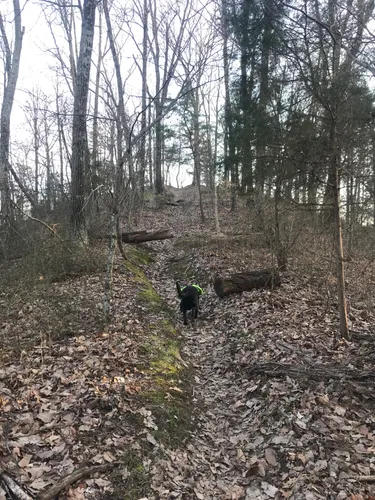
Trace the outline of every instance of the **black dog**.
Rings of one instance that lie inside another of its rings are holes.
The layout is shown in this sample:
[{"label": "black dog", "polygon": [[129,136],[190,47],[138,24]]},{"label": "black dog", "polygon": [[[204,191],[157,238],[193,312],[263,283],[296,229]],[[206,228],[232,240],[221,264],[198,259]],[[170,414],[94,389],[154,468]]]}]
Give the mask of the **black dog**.
[{"label": "black dog", "polygon": [[187,325],[187,311],[191,310],[192,312],[193,321],[197,318],[198,314],[199,306],[199,295],[201,295],[202,291],[200,287],[191,285],[186,286],[181,289],[178,281],[176,284],[178,295],[181,299],[180,308],[183,314],[184,325]]}]

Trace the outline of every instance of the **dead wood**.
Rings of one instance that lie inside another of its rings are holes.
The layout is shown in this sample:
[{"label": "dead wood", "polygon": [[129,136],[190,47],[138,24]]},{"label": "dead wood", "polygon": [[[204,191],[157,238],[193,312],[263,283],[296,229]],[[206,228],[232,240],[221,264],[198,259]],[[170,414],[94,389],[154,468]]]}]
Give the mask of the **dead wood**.
[{"label": "dead wood", "polygon": [[6,473],[0,469],[0,485],[2,485],[4,490],[8,493],[9,497],[15,500],[34,500],[36,496],[33,496],[24,491],[18,483],[14,480]]},{"label": "dead wood", "polygon": [[[169,239],[175,237],[170,229],[165,229],[163,230],[153,231],[147,230],[128,232],[124,232],[120,233],[121,239],[123,243],[135,244],[149,241]],[[107,235],[103,236],[97,236],[97,239],[99,239],[118,238],[116,235]]]},{"label": "dead wood", "polygon": [[291,365],[273,362],[264,362],[248,366],[250,375],[266,375],[272,377],[279,377],[288,376],[294,378],[304,378],[319,381],[333,379],[339,380],[374,381],[375,379],[375,371],[362,371],[350,369],[343,367],[337,367],[326,365],[307,365],[307,362],[303,365]]},{"label": "dead wood", "polygon": [[178,200],[175,202],[167,202],[169,201],[163,202],[166,204],[164,205],[173,206],[182,206],[184,202],[184,200]]},{"label": "dead wood", "polygon": [[83,467],[77,470],[65,477],[60,481],[50,488],[46,490],[39,495],[39,500],[51,500],[57,496],[62,490],[84,477],[86,477],[98,472],[103,472],[119,464],[111,463],[112,464],[107,464],[88,467]]},{"label": "dead wood", "polygon": [[217,276],[214,281],[214,288],[217,295],[221,298],[234,293],[238,293],[255,289],[266,288],[275,288],[281,285],[279,273],[274,269],[262,269],[264,270],[259,270],[242,273],[237,273],[225,278]]},{"label": "dead wood", "polygon": [[124,243],[137,243],[156,240],[161,240],[173,238],[174,236],[170,229],[164,229],[166,230],[152,231],[140,231],[124,233],[121,234],[123,244]]}]

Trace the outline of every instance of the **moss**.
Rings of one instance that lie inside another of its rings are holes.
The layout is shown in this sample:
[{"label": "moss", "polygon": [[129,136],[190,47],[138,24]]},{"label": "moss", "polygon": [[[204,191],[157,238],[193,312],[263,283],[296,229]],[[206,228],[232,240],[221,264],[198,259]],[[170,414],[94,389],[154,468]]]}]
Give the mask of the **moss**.
[{"label": "moss", "polygon": [[171,322],[167,319],[163,319],[162,321],[161,319],[161,325],[163,329],[163,330],[166,334],[170,334],[173,337],[175,337],[177,333],[176,329]]},{"label": "moss", "polygon": [[177,374],[181,368],[179,348],[176,341],[164,338],[158,335],[151,335],[148,339],[142,346],[142,352],[149,357],[149,370],[155,373],[162,374],[169,377]]},{"label": "moss", "polygon": [[125,253],[130,261],[135,265],[146,265],[150,264],[153,260],[153,259],[149,252],[143,248],[139,246],[135,247],[136,246],[129,246],[125,249]]},{"label": "moss", "polygon": [[[147,311],[153,313],[152,320],[147,326],[147,331],[138,352],[143,357],[142,364],[138,363],[138,367],[148,374],[151,382],[147,390],[139,394],[145,406],[151,409],[159,429],[153,432],[156,440],[172,445],[179,445],[182,439],[186,439],[191,427],[190,395],[189,391],[190,384],[188,375],[182,363],[180,352],[180,344],[174,324],[174,315],[162,297],[155,290],[146,275],[133,260],[125,263],[126,267],[132,273],[134,281],[139,284],[138,298],[145,305],[145,317],[147,317]],[[183,386],[180,380],[184,380]]]},{"label": "moss", "polygon": [[190,397],[189,384],[185,381],[188,379],[187,373],[180,372],[180,376],[185,382],[183,386],[177,386],[177,381],[173,384],[172,380],[167,383],[165,378],[160,379],[158,376],[159,389],[155,389],[144,394],[145,402],[148,406],[153,405],[152,411],[156,421],[158,429],[153,432],[155,439],[162,442],[168,446],[179,446],[183,440],[187,439],[193,423],[190,405]]},{"label": "moss", "polygon": [[[111,498],[115,500],[132,500],[146,496],[150,489],[149,484],[149,480],[147,472],[144,467],[141,458],[136,454],[134,450],[127,450],[122,457],[122,461],[129,473],[129,475],[124,484],[124,479],[120,476],[112,478],[114,484],[114,488],[111,494]],[[102,500],[109,497],[102,496]]]},{"label": "moss", "polygon": [[164,304],[163,300],[160,296],[152,287],[153,286],[144,286],[142,291],[138,294],[138,297],[149,304],[153,309],[157,308],[157,309],[161,308]]}]

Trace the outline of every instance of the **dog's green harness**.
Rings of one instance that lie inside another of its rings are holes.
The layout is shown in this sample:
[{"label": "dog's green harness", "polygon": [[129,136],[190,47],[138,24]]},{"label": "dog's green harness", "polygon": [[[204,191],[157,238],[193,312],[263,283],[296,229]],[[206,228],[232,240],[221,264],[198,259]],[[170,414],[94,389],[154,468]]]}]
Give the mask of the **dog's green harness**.
[{"label": "dog's green harness", "polygon": [[[202,288],[195,284],[194,284],[190,285],[190,286],[194,287],[197,291],[199,295],[202,295],[204,293]],[[181,288],[181,292],[187,287],[185,286]]]}]

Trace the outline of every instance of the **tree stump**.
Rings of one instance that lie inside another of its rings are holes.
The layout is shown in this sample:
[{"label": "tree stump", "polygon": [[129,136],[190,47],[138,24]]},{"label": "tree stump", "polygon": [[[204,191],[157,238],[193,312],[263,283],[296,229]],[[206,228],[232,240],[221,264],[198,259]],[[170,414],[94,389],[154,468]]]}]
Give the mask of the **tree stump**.
[{"label": "tree stump", "polygon": [[220,298],[227,296],[234,293],[240,293],[254,289],[267,288],[273,289],[280,286],[281,282],[279,272],[275,269],[263,269],[261,270],[251,271],[243,273],[237,273],[225,278],[217,276],[214,281],[214,287],[215,291]]}]

